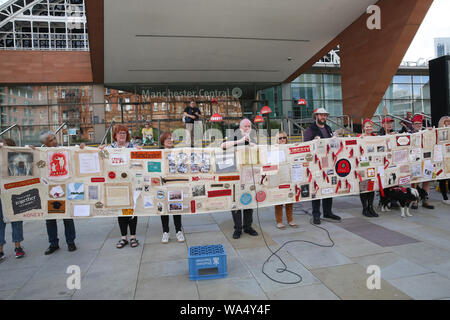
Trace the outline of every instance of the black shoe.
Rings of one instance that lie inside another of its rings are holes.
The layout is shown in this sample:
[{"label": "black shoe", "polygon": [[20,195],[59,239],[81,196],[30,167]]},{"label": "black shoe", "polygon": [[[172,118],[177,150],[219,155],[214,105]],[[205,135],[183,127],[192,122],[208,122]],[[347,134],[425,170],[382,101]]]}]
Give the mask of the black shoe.
[{"label": "black shoe", "polygon": [[338,216],[333,214],[333,213],[329,213],[331,214],[324,215],[324,218],[328,218],[334,220],[340,221],[342,219]]},{"label": "black shoe", "polygon": [[362,215],[368,217],[372,217],[371,213],[369,212],[367,208],[364,208],[362,212]]},{"label": "black shoe", "polygon": [[254,230],[251,226],[250,228],[243,231],[246,233],[247,233],[252,236],[258,236],[258,234],[256,230]]},{"label": "black shoe", "polygon": [[73,251],[77,250],[77,248],[75,244],[74,243],[72,244],[68,244],[68,250],[69,252],[73,252]]},{"label": "black shoe", "polygon": [[49,255],[53,253],[60,248],[58,247],[60,246],[49,246],[49,248],[45,251],[45,255]]},{"label": "black shoe", "polygon": [[233,234],[233,239],[239,239],[241,235],[241,231],[239,231],[235,230]]},{"label": "black shoe", "polygon": [[321,223],[320,217],[313,217],[313,224],[320,225]]},{"label": "black shoe", "polygon": [[369,214],[373,217],[379,217],[379,216],[375,211],[373,207],[374,206],[369,206],[368,209]]}]

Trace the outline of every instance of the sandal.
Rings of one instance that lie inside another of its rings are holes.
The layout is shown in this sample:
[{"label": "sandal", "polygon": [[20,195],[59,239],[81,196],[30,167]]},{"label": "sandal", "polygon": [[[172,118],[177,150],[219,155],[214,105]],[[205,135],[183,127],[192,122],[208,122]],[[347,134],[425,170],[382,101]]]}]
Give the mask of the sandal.
[{"label": "sandal", "polygon": [[130,239],[130,246],[133,248],[137,247],[139,245],[139,241],[137,239],[133,238],[134,239]]},{"label": "sandal", "polygon": [[120,249],[122,248],[128,244],[128,241],[124,239],[121,239],[116,245],[117,248]]},{"label": "sandal", "polygon": [[289,226],[293,228],[298,228],[299,227],[298,224],[291,222],[289,222]]},{"label": "sandal", "polygon": [[277,228],[283,230],[287,227],[281,223],[280,223],[276,225]]}]

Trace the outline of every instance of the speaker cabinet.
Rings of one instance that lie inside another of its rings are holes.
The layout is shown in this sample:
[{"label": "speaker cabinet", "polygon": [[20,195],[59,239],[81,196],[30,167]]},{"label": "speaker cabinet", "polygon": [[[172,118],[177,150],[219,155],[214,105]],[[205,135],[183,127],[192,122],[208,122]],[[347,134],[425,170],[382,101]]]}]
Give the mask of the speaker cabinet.
[{"label": "speaker cabinet", "polygon": [[429,61],[430,85],[431,107],[432,125],[436,127],[438,126],[438,123],[441,117],[450,115],[450,56],[448,55]]}]

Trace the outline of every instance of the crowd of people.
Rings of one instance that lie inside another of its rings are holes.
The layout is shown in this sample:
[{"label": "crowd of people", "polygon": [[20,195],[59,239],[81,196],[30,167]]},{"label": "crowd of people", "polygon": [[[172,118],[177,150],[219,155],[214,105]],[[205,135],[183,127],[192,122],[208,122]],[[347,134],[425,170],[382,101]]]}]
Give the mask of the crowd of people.
[{"label": "crowd of people", "polygon": [[[382,122],[381,128],[376,134],[374,130],[374,123],[369,119],[364,120],[362,124],[362,133],[357,136],[362,139],[366,137],[386,135],[400,133],[414,133],[424,129],[422,116],[409,114],[403,123],[400,132],[395,132],[392,128],[393,120],[387,116]],[[314,121],[304,132],[304,141],[330,138],[335,135],[331,128],[327,123],[328,113],[324,108],[318,108],[313,113]],[[221,146],[222,150],[233,149],[238,146],[251,145],[256,145],[256,138],[253,133],[251,120],[243,119],[233,135],[225,139]],[[134,248],[140,245],[136,235],[138,216],[118,217],[118,223],[121,236],[115,247],[121,249],[127,245]],[[252,227],[253,219],[253,209],[232,210],[232,217],[234,224],[233,239],[239,239],[243,232],[253,236],[258,236],[258,232]],[[99,146],[100,151],[106,148],[142,148],[141,146],[133,144],[129,130],[125,124],[115,125],[112,136],[114,141],[108,146],[103,145]],[[333,197],[312,200],[312,208],[313,224],[321,224],[321,213],[320,208],[322,202],[322,209],[323,217],[337,221],[342,219],[332,212]],[[283,208],[285,206],[287,225],[293,228],[299,227],[293,220],[293,204],[275,205],[275,214],[276,228],[283,230],[287,228],[283,223]],[[60,248],[58,236],[57,219],[47,219],[46,224],[49,246],[44,254],[50,255]],[[12,240],[15,245],[15,258],[23,258],[25,253],[21,245],[23,239],[23,222],[12,222]],[[363,215],[367,217],[379,217],[374,208],[375,192],[360,193]],[[73,219],[63,219],[66,242],[70,252],[77,250],[75,243],[76,233]],[[201,117],[200,112],[194,103],[185,109],[185,120],[186,126],[189,130],[189,137],[192,137],[193,129],[193,123]],[[58,146],[55,134],[49,131],[41,133],[40,140],[46,148],[53,148]],[[161,215],[162,235],[161,242],[165,244],[170,240],[169,215]],[[184,242],[185,238],[183,232],[181,215],[172,215],[175,228],[177,242]],[[3,220],[3,213],[0,201],[0,261],[4,258],[3,246],[5,242],[5,231],[6,225]],[[171,132],[163,132],[158,139],[163,149],[170,149],[174,147],[173,138]],[[428,201],[428,196],[431,186],[430,181],[421,183],[425,196],[421,199],[423,208],[435,209]],[[450,187],[450,179],[438,181],[444,204],[449,204],[447,183]],[[154,136],[148,121],[142,131],[144,138],[144,143],[154,144]],[[286,132],[279,132],[276,137],[276,144],[285,144],[289,142]],[[439,121],[439,127],[450,127],[450,117],[446,116]],[[3,139],[0,144],[0,149],[3,145],[10,146],[16,146],[12,139]],[[418,209],[418,203],[414,203],[411,208]],[[420,188],[415,183],[411,187]],[[83,149],[85,145],[81,144],[79,149]]]}]

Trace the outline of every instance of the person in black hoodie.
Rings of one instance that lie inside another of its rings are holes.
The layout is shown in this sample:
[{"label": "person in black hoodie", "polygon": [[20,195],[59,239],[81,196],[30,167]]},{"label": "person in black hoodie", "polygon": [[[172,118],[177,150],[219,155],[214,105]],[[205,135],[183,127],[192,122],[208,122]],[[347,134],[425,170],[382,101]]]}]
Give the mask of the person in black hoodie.
[{"label": "person in black hoodie", "polygon": [[[326,121],[329,113],[323,108],[319,108],[314,110],[313,115],[315,122],[311,124],[311,126],[306,129],[304,133],[304,141],[310,141],[314,139],[321,138],[329,138],[333,137],[333,132],[330,126],[326,125]],[[342,220],[339,216],[332,214],[332,198],[326,198],[322,199],[323,217],[328,218],[335,220]],[[321,224],[320,215],[320,207],[321,199],[312,200],[313,218],[313,224]]]}]

